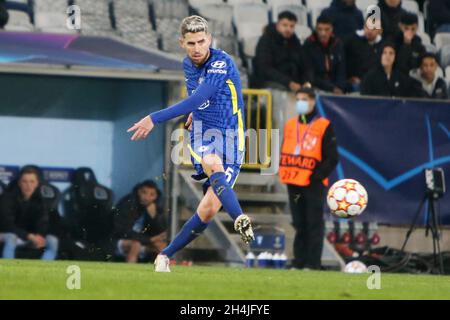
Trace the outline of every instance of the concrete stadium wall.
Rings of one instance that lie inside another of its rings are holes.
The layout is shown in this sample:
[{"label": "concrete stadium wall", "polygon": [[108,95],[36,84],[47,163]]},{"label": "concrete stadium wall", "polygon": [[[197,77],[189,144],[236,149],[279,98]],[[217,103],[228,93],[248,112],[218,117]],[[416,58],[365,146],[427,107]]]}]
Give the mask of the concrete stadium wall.
[{"label": "concrete stadium wall", "polygon": [[102,79],[48,76],[14,75],[2,74],[0,80],[0,165],[17,165],[34,164],[42,166],[65,167],[74,168],[84,166],[91,167],[96,174],[99,182],[113,189],[116,200],[128,193],[135,184],[145,179],[154,179],[163,188],[162,176],[164,156],[164,126],[158,126],[149,138],[142,142],[131,142],[126,129],[142,117],[153,111],[166,107],[166,83],[157,81]]}]

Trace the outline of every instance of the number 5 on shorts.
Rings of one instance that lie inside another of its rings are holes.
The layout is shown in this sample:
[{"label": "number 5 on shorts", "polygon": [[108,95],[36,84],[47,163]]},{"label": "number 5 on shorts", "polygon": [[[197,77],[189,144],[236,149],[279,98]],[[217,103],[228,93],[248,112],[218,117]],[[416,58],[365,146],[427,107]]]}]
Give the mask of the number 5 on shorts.
[{"label": "number 5 on shorts", "polygon": [[234,171],[231,167],[228,167],[225,172],[226,177],[226,181],[229,183],[230,183],[233,175]]}]

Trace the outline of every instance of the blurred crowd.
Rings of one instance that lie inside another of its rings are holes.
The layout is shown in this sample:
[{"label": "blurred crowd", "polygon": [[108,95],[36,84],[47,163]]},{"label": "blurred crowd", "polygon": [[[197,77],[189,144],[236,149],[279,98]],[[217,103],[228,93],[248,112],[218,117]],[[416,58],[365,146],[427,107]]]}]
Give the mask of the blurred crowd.
[{"label": "blurred crowd", "polygon": [[71,186],[61,194],[58,189],[45,180],[40,169],[35,166],[24,166],[18,177],[7,185],[1,183],[0,192],[0,257],[9,259],[16,258],[40,258],[44,260],[65,259],[90,260],[111,260],[132,262],[149,261],[166,246],[168,238],[166,217],[161,206],[161,192],[153,181],[147,180],[135,186],[130,193],[113,206],[113,195],[111,190],[98,183],[92,170],[88,168],[79,168],[74,172]]}]

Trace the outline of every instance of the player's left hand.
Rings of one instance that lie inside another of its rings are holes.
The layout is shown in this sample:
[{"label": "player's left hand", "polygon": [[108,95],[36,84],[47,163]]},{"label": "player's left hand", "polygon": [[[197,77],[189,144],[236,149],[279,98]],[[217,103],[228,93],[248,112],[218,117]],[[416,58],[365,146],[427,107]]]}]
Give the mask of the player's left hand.
[{"label": "player's left hand", "polygon": [[134,132],[133,136],[131,138],[132,141],[136,141],[138,140],[145,139],[153,128],[155,126],[154,125],[150,116],[146,116],[127,130],[127,132]]}]

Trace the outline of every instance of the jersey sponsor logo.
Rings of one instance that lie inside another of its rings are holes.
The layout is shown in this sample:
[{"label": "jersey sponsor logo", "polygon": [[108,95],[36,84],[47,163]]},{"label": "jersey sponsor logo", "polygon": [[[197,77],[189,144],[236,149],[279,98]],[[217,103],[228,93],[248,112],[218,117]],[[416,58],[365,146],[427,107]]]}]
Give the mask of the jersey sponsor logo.
[{"label": "jersey sponsor logo", "polygon": [[225,61],[216,61],[212,63],[211,62],[211,66],[214,68],[220,69],[224,69],[227,65]]},{"label": "jersey sponsor logo", "polygon": [[227,71],[222,69],[210,69],[206,72],[208,73],[221,74],[227,74]]}]

